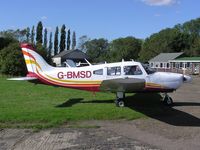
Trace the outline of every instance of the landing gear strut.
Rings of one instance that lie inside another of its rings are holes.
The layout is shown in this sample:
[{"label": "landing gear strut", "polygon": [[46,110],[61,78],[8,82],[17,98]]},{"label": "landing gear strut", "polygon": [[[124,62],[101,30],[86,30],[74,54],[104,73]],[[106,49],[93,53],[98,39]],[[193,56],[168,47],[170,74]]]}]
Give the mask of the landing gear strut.
[{"label": "landing gear strut", "polygon": [[163,99],[163,103],[167,106],[172,106],[173,105],[173,101],[171,97],[166,93],[165,92]]},{"label": "landing gear strut", "polygon": [[116,99],[115,103],[117,107],[124,107],[125,106],[124,103],[123,98],[124,100],[125,94],[122,92],[117,92],[116,95]]}]

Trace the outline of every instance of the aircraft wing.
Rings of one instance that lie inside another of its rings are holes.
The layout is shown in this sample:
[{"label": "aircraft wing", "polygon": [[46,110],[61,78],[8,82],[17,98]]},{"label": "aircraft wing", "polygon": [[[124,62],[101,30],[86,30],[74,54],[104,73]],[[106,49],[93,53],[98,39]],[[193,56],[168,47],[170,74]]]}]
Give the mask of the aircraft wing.
[{"label": "aircraft wing", "polygon": [[100,90],[104,91],[119,92],[117,91],[126,92],[131,92],[140,91],[144,89],[145,87],[145,79],[133,78],[119,78],[117,79],[111,79],[105,80],[101,83]]},{"label": "aircraft wing", "polygon": [[21,81],[28,81],[33,80],[37,80],[37,78],[35,77],[21,77],[17,78],[10,78],[6,80],[10,80]]}]

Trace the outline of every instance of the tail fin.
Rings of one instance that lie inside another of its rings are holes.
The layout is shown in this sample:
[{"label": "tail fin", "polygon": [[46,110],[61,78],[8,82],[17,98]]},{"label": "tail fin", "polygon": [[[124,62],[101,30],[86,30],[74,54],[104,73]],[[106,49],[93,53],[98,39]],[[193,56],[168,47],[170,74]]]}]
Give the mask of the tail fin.
[{"label": "tail fin", "polygon": [[51,66],[47,64],[45,60],[36,52],[32,45],[31,45],[27,43],[23,43],[19,46],[21,46],[23,55],[24,57],[28,72],[28,75],[32,75],[31,76],[35,74],[37,75],[37,71],[40,70],[38,71],[43,71],[47,70],[51,68]]}]

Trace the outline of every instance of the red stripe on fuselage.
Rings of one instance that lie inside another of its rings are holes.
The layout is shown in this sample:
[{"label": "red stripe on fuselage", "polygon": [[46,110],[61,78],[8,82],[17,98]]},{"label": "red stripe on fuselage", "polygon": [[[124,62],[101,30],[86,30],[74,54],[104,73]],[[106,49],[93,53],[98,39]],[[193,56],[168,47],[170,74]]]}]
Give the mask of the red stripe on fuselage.
[{"label": "red stripe on fuselage", "polygon": [[37,71],[39,80],[40,80],[44,83],[52,85],[65,87],[69,88],[73,88],[78,89],[90,91],[97,91],[95,92],[99,91],[99,86],[101,85],[97,84],[80,84],[82,85],[78,84],[65,84],[56,82],[48,79],[41,75],[38,71],[37,69]]},{"label": "red stripe on fuselage", "polygon": [[32,58],[35,60],[34,56],[27,52],[22,50],[22,52],[23,54]]}]

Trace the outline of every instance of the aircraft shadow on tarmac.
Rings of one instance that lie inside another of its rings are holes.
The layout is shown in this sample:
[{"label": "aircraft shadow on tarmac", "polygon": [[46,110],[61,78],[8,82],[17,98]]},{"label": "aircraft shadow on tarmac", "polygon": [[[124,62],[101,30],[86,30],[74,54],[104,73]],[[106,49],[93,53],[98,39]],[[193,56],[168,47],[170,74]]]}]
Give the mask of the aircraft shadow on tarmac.
[{"label": "aircraft shadow on tarmac", "polygon": [[174,102],[174,104],[172,107],[166,106],[161,102],[162,97],[158,94],[152,93],[154,94],[149,93],[143,94],[139,93],[132,96],[127,97],[125,101],[125,105],[131,109],[142,113],[149,117],[156,119],[174,126],[190,126],[199,127],[200,125],[200,119],[186,112],[176,109],[177,106],[200,106],[200,103],[186,102]]},{"label": "aircraft shadow on tarmac", "polygon": [[[135,111],[137,111],[151,118],[153,118],[171,125],[178,126],[187,126],[200,127],[200,119],[186,112],[176,109],[176,107],[187,106],[200,106],[200,103],[190,102],[174,102],[174,104],[172,107],[166,106],[162,103],[160,94],[152,93],[138,93],[131,96],[127,96],[124,101],[125,103],[125,107],[127,107]],[[92,103],[96,104],[109,103],[114,103],[114,100],[97,100],[83,101],[83,98],[78,98],[76,99],[70,99],[65,102],[62,104],[55,106],[58,107],[71,107],[76,104],[79,103]],[[197,108],[196,108],[194,109],[199,109]]]}]

